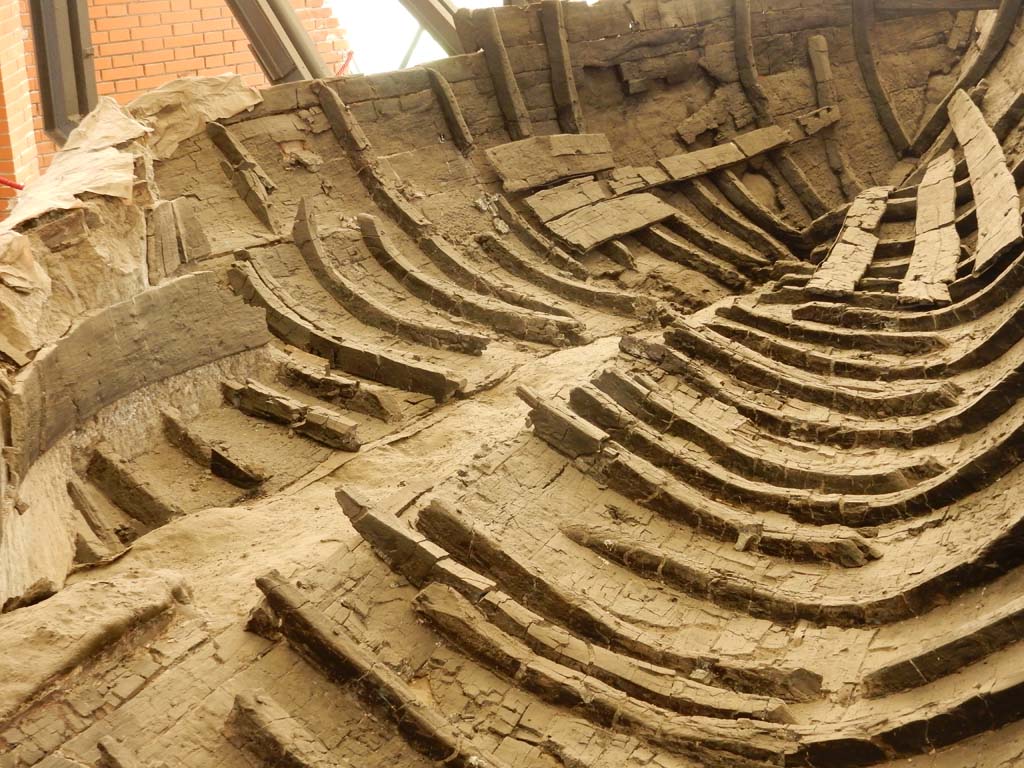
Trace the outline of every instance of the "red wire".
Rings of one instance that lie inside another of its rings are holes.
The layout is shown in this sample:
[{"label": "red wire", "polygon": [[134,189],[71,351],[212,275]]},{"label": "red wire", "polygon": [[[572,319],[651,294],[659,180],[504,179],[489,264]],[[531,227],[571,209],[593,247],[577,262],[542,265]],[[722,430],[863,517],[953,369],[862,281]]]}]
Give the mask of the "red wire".
[{"label": "red wire", "polygon": [[337,72],[338,77],[346,75],[354,57],[354,51],[350,49],[347,53],[343,62]]},{"label": "red wire", "polygon": [[20,191],[24,189],[24,185],[10,179],[0,176],[0,184],[9,187],[13,188]]}]

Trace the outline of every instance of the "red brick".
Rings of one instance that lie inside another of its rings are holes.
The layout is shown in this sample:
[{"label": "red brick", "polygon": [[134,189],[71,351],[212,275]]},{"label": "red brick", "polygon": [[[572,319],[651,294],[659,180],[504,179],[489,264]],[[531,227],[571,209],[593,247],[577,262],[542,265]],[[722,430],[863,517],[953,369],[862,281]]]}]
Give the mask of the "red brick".
[{"label": "red brick", "polygon": [[170,37],[174,34],[172,25],[168,24],[158,24],[145,27],[137,27],[131,30],[132,39],[146,39]]},{"label": "red brick", "polygon": [[204,32],[221,31],[225,25],[223,19],[211,19],[213,20],[197,21],[193,24],[194,31],[199,32]]},{"label": "red brick", "polygon": [[232,43],[220,42],[209,44],[199,45],[195,47],[195,52],[197,56],[210,56],[229,53],[233,50]]},{"label": "red brick", "polygon": [[136,86],[138,90],[149,90],[157,87],[167,82],[171,79],[164,75],[158,76],[139,78],[136,82]]},{"label": "red brick", "polygon": [[123,42],[111,43],[105,46],[102,52],[105,55],[110,55],[134,53],[139,52],[143,50],[142,42],[137,40],[132,40]]},{"label": "red brick", "polygon": [[201,12],[189,9],[184,10],[175,10],[161,14],[161,18],[164,23],[173,23],[197,21],[201,20]]},{"label": "red brick", "polygon": [[104,80],[121,80],[140,77],[145,74],[143,66],[130,66],[128,67],[117,67],[106,70],[99,73],[100,77]]},{"label": "red brick", "polygon": [[133,63],[139,65],[150,64],[164,62],[167,58],[170,51],[161,51],[153,51],[134,54],[132,57]]}]

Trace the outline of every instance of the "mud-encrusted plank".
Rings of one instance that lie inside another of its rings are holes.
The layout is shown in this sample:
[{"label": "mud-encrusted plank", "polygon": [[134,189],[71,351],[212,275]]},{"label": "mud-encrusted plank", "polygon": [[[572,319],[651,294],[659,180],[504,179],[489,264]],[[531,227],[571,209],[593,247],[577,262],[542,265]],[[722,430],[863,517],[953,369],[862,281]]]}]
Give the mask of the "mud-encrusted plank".
[{"label": "mud-encrusted plank", "polygon": [[948,285],[955,279],[960,251],[960,237],[955,226],[956,211],[955,160],[953,152],[949,151],[930,163],[923,180],[918,189],[918,202],[915,229],[915,245],[906,274],[899,287],[898,294],[901,302],[920,304],[947,304],[950,300]]},{"label": "mud-encrusted plank", "polygon": [[265,480],[265,473],[261,470],[248,466],[242,461],[233,457],[223,445],[214,444],[195,431],[183,420],[182,415],[176,408],[169,406],[162,410],[163,431],[166,439],[196,463],[239,488],[250,489],[258,487]]},{"label": "mud-encrusted plank", "polygon": [[571,339],[578,339],[583,330],[582,324],[562,316],[540,314],[476,294],[467,294],[455,284],[432,276],[407,259],[384,232],[377,218],[368,214],[360,214],[357,218],[366,245],[380,265],[413,295],[453,315],[486,325],[526,340],[543,343],[562,344],[569,343]]},{"label": "mud-encrusted plank", "polygon": [[292,768],[348,768],[348,761],[341,762],[333,759],[323,742],[288,713],[265,691],[236,694],[235,702],[227,723],[227,736],[232,743],[270,765]]},{"label": "mud-encrusted plank", "polygon": [[382,706],[397,722],[402,732],[414,747],[432,760],[443,761],[454,766],[479,766],[483,768],[508,768],[504,761],[480,750],[437,710],[422,703],[421,698],[400,676],[370,654],[339,625],[322,613],[297,589],[275,571],[257,580],[257,584],[266,596],[269,607],[280,619],[282,635],[309,659],[334,679],[351,681],[364,698]]},{"label": "mud-encrusted plank", "polygon": [[581,133],[584,129],[583,116],[575,82],[565,22],[562,0],[542,0],[540,18],[546,46],[551,75],[551,85],[559,123],[562,130],[568,133]]},{"label": "mud-encrusted plank", "polygon": [[760,126],[765,127],[771,122],[772,118],[769,108],[769,100],[760,82],[753,49],[750,0],[734,0],[734,55],[740,82]]},{"label": "mud-encrusted plank", "polygon": [[689,179],[742,162],[747,158],[734,142],[727,142],[716,146],[663,158],[658,161],[658,165],[675,181],[681,181]]},{"label": "mud-encrusted plank", "polygon": [[794,136],[779,125],[770,125],[737,135],[730,141],[706,148],[683,153],[660,159],[657,164],[675,181],[683,181],[734,165],[764,153],[770,152],[787,146],[794,142]]},{"label": "mud-encrusted plank", "polygon": [[21,475],[33,461],[62,436],[106,406],[139,389],[216,360],[261,346],[270,340],[262,312],[246,305],[220,285],[218,277],[208,271],[172,279],[137,296],[85,317],[61,340],[39,352],[31,365],[19,372],[8,400],[11,442],[19,449],[7,467]]},{"label": "mud-encrusted plank", "polygon": [[807,283],[808,292],[831,296],[845,296],[851,293],[871,262],[878,242],[877,232],[892,187],[872,187],[862,192],[851,205],[847,213],[843,228],[825,260]]},{"label": "mud-encrusted plank", "polygon": [[147,224],[147,250],[146,254],[149,282],[151,286],[157,285],[173,275],[181,265],[181,258],[175,226],[173,204],[168,201],[157,201],[149,214]]},{"label": "mud-encrusted plank", "polygon": [[605,134],[558,134],[536,137],[512,142],[487,149],[486,154],[504,183],[504,189],[508,192],[519,192],[538,187],[563,179],[594,173],[612,168],[615,164],[611,146]]},{"label": "mud-encrusted plank", "polygon": [[672,217],[677,210],[650,193],[638,193],[596,203],[572,212],[549,223],[550,229],[569,244],[582,251],[588,251],[601,244]]},{"label": "mud-encrusted plank", "polygon": [[264,170],[229,129],[217,122],[207,123],[207,134],[222,153],[225,159],[220,164],[225,175],[231,182],[239,196],[256,217],[269,229],[274,230],[273,219],[271,213],[272,206],[271,195],[276,187]]},{"label": "mud-encrusted plank", "polygon": [[591,176],[585,176],[551,188],[542,190],[522,200],[542,222],[548,222],[573,211],[609,198],[614,196],[608,184]]},{"label": "mud-encrusted plank", "polygon": [[287,426],[298,434],[304,435],[331,448],[353,452],[358,451],[360,444],[357,424],[330,409],[315,405],[308,405],[251,379],[243,383],[225,379],[221,384],[225,400],[243,413]]},{"label": "mud-encrusted plank", "polygon": [[1022,221],[1018,191],[998,138],[978,108],[964,91],[958,91],[950,100],[949,113],[954,132],[963,149],[975,197],[978,225],[978,239],[975,251],[974,274],[980,274],[993,264],[1002,253],[1022,241]]},{"label": "mud-encrusted plank", "polygon": [[733,138],[733,142],[747,159],[785,147],[793,142],[793,136],[785,129],[778,125],[770,125],[759,129],[739,134]]},{"label": "mud-encrusted plank", "polygon": [[236,263],[228,270],[228,279],[232,289],[248,303],[266,309],[266,325],[281,339],[298,348],[329,360],[332,366],[348,373],[393,387],[428,395],[443,403],[465,388],[465,379],[428,362],[406,357],[381,348],[371,347],[338,337],[301,313],[302,309],[254,258]]},{"label": "mud-encrusted plank", "polygon": [[166,524],[176,518],[184,516],[185,511],[173,501],[164,498],[160,492],[136,467],[105,443],[101,443],[95,447],[87,469],[87,476],[110,500],[130,516],[144,525],[155,528]]},{"label": "mud-encrusted plank", "polygon": [[613,194],[620,195],[632,192],[645,190],[668,183],[672,180],[663,169],[652,166],[618,166],[609,173],[607,182]]},{"label": "mud-encrusted plank", "polygon": [[429,347],[449,349],[456,352],[479,355],[486,348],[489,341],[486,337],[411,316],[399,311],[367,294],[357,280],[350,280],[327,255],[317,229],[312,206],[306,197],[299,204],[293,229],[293,240],[316,279],[347,311],[362,322]]},{"label": "mud-encrusted plank", "polygon": [[171,202],[181,260],[186,263],[192,263],[209,257],[212,252],[212,248],[196,212],[196,203],[194,199],[189,197],[178,197]]}]

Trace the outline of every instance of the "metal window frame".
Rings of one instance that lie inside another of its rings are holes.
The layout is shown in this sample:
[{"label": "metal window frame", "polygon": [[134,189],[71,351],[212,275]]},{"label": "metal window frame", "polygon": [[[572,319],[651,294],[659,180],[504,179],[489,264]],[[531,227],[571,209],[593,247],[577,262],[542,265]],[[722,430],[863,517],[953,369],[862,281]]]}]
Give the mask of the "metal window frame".
[{"label": "metal window frame", "polygon": [[455,27],[454,19],[457,8],[450,0],[400,0],[402,4],[414,17],[419,23],[441,46],[448,55],[457,55],[464,52]]},{"label": "metal window frame", "polygon": [[90,35],[87,0],[30,0],[30,11],[42,105],[44,129],[57,143],[62,144],[84,116],[94,108],[97,102],[94,56]]},{"label": "metal window frame", "polygon": [[268,80],[274,84],[329,77],[330,74],[290,3],[279,0],[226,0],[229,8],[249,40],[249,47]]}]

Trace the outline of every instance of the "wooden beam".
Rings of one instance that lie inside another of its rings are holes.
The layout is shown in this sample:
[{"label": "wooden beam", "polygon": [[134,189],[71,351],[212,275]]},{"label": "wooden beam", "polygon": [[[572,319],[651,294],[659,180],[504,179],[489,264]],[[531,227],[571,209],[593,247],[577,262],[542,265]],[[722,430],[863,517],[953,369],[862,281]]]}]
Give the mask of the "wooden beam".
[{"label": "wooden beam", "polygon": [[506,49],[494,9],[489,7],[473,14],[474,21],[479,20],[478,28],[485,56],[495,90],[497,100],[503,114],[509,134],[514,141],[532,137],[532,124]]},{"label": "wooden beam", "polygon": [[871,30],[874,20],[874,0],[853,0],[852,17],[852,31],[856,58],[866,87],[874,105],[878,117],[889,138],[896,155],[902,155],[910,147],[910,140],[897,116],[878,75],[871,38]]},{"label": "wooden beam", "polygon": [[770,112],[768,98],[759,80],[753,48],[749,0],[735,0],[734,9],[734,26],[735,30],[734,47],[736,64],[741,84],[755,115],[759,127],[766,127],[775,123]]},{"label": "wooden beam", "polygon": [[447,126],[454,142],[463,154],[468,154],[474,146],[474,140],[471,132],[465,120],[456,96],[449,82],[439,71],[433,68],[425,67],[430,79],[432,89],[444,115]]},{"label": "wooden beam", "polygon": [[551,75],[552,89],[560,127],[565,133],[585,133],[582,111],[575,82],[565,22],[562,0],[543,0],[540,11],[540,18],[546,45]]},{"label": "wooden beam", "polygon": [[895,18],[910,15],[944,12],[956,13],[963,11],[972,11],[997,9],[1000,4],[1000,0],[876,0],[875,7],[876,18],[884,19]]}]

